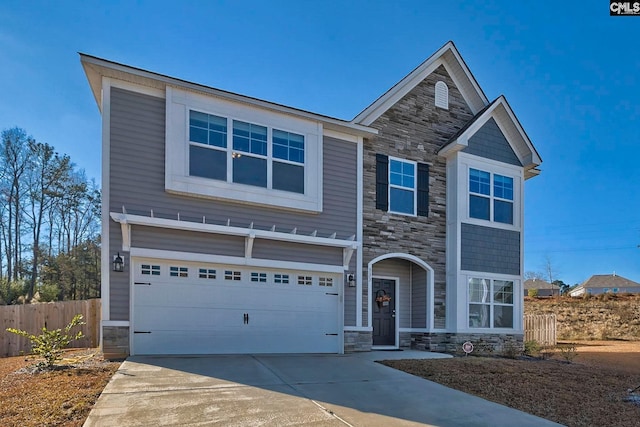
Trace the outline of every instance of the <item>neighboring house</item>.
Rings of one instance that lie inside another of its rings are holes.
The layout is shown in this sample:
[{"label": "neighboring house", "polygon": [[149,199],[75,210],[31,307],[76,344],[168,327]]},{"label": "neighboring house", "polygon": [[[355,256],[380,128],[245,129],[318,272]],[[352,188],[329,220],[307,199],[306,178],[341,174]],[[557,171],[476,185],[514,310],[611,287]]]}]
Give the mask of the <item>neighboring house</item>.
[{"label": "neighboring house", "polygon": [[544,280],[535,278],[525,280],[524,285],[524,296],[529,296],[529,290],[537,290],[537,296],[542,297],[559,296],[561,291],[559,286],[550,283]]},{"label": "neighboring house", "polygon": [[[81,61],[103,118],[102,349],[109,358],[129,354],[264,353],[337,353],[409,346],[429,350],[451,350],[464,341],[482,339],[499,347],[506,340],[523,341],[523,181],[538,174],[539,157],[503,95],[490,103],[451,41],[349,122],[193,83],[82,54]],[[124,260],[123,273],[115,262]]]},{"label": "neighboring house", "polygon": [[584,282],[569,292],[570,296],[575,297],[587,294],[593,295],[607,293],[640,293],[640,283],[638,283],[620,276],[614,273],[609,275],[594,275]]}]

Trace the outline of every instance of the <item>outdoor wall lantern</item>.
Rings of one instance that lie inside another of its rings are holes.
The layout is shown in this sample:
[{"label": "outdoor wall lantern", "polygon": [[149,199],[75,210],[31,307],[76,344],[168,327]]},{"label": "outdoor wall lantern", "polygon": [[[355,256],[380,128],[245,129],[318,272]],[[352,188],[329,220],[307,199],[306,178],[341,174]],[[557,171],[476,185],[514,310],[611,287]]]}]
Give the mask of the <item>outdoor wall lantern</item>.
[{"label": "outdoor wall lantern", "polygon": [[124,270],[124,260],[123,260],[118,251],[118,254],[113,257],[113,271],[118,272],[123,272]]},{"label": "outdoor wall lantern", "polygon": [[349,273],[347,274],[347,278],[348,286],[350,287],[354,287],[356,286],[355,279],[355,275],[351,273]]}]

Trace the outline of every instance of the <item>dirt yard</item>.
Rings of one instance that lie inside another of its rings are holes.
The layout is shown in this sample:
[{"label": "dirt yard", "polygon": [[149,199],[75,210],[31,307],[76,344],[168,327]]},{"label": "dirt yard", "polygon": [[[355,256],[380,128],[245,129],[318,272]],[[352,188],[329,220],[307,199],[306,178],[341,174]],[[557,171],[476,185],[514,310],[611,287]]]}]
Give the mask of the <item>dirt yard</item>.
[{"label": "dirt yard", "polygon": [[[640,342],[606,341],[576,342],[575,353],[566,353],[566,357],[556,352],[549,360],[527,359],[516,360],[494,357],[457,357],[452,359],[388,361],[384,364],[447,386],[572,427],[622,426],[640,426],[640,406],[625,400],[631,396],[640,397],[640,389],[631,395],[628,391],[640,386]],[[571,363],[566,358],[573,358]]]},{"label": "dirt yard", "polygon": [[[390,361],[385,364],[445,385],[570,426],[640,426],[640,407],[625,401],[629,394],[627,390],[640,386],[640,342],[606,341],[580,342],[576,347],[577,353],[571,364],[567,362],[557,353],[549,360],[516,360],[500,358],[458,357],[451,359]],[[117,369],[120,363],[103,361],[96,349],[69,351],[63,363],[66,368],[50,372],[34,372],[31,368],[38,360],[24,357],[0,358],[0,424],[4,427],[57,426],[81,426],[105,385]]]},{"label": "dirt yard", "polygon": [[21,357],[0,358],[0,425],[7,427],[53,426],[76,427],[82,426],[91,409],[105,386],[120,364],[115,362],[104,361],[96,349],[87,349],[83,350],[71,350],[66,353],[60,369],[48,372],[37,371],[34,366],[39,360],[32,357]]}]

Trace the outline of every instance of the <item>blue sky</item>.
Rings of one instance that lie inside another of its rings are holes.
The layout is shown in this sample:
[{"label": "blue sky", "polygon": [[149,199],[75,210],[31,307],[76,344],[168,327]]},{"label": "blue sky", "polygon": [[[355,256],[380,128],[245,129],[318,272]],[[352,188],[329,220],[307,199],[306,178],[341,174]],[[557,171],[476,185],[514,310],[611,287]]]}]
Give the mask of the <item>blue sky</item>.
[{"label": "blue sky", "polygon": [[349,120],[449,40],[453,40],[489,99],[504,94],[542,157],[542,175],[526,182],[525,270],[542,271],[549,259],[557,277],[573,285],[595,274],[618,274],[640,282],[640,166],[640,54],[640,17],[610,17],[606,0],[571,2],[466,1],[462,2],[402,1],[84,1],[3,1],[0,5],[0,130],[19,125],[40,141],[51,144],[100,181],[100,115],[79,62],[77,51],[214,87]]}]

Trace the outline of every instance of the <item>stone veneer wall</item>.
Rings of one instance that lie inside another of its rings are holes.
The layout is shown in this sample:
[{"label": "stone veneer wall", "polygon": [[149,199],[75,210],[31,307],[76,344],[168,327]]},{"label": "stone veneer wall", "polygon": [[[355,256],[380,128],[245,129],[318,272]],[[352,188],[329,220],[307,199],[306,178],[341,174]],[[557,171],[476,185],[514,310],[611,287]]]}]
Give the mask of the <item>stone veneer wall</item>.
[{"label": "stone veneer wall", "polygon": [[104,326],[102,329],[102,351],[106,359],[117,359],[126,358],[129,354],[130,351],[129,346],[129,327],[125,326]]},{"label": "stone veneer wall", "polygon": [[484,354],[499,353],[511,346],[516,348],[523,349],[524,334],[479,334],[457,333],[411,333],[411,349],[459,354],[463,354],[462,345],[465,341],[470,341],[474,346],[473,352],[479,354]]},{"label": "stone veneer wall", "polygon": [[[446,256],[446,164],[445,159],[437,155],[438,150],[474,116],[459,91],[444,68],[440,66],[401,100],[370,125],[379,131],[379,135],[364,141],[363,242],[363,282],[367,283],[367,265],[373,259],[381,255],[395,252],[413,254],[426,262],[435,270],[434,290],[435,328],[445,328]],[[409,217],[376,210],[375,198],[376,190],[376,152],[404,159],[426,163],[430,165],[429,188],[429,217]],[[440,80],[445,82],[449,88],[449,110],[435,108],[434,84]],[[367,326],[368,312],[368,297],[366,285],[363,294],[363,326]]]},{"label": "stone veneer wall", "polygon": [[365,351],[371,351],[372,343],[372,333],[367,331],[344,331],[344,352],[347,353]]}]

